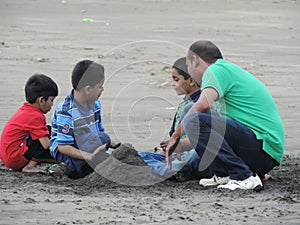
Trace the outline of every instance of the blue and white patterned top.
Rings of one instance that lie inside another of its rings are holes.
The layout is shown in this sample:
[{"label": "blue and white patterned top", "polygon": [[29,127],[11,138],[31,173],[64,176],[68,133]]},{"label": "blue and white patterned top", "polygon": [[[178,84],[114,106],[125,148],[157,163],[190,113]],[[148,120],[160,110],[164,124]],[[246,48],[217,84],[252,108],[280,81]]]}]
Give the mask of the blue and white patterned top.
[{"label": "blue and white patterned top", "polygon": [[90,111],[76,103],[74,99],[73,90],[71,93],[62,100],[56,109],[52,117],[52,125],[50,145],[50,153],[55,159],[58,151],[58,145],[71,145],[81,150],[81,151],[92,152],[99,146],[103,144],[100,139],[101,132],[104,132],[104,127],[101,118],[101,104],[99,100],[92,103]]}]

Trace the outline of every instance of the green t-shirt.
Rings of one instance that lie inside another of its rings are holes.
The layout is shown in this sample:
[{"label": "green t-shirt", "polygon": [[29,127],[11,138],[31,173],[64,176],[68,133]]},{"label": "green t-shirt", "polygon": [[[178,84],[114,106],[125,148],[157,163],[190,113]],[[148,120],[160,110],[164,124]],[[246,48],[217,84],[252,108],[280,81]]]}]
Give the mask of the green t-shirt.
[{"label": "green t-shirt", "polygon": [[273,158],[280,163],[282,159],[284,151],[284,128],[276,105],[271,95],[262,82],[261,82],[251,74],[233,63],[227,62],[222,59],[218,59],[214,64],[210,65],[203,75],[201,87],[202,91],[205,88],[210,87],[214,88],[219,94],[219,98],[216,102],[217,110],[220,115],[234,120],[252,129],[258,140],[263,140],[263,150],[269,154]]}]

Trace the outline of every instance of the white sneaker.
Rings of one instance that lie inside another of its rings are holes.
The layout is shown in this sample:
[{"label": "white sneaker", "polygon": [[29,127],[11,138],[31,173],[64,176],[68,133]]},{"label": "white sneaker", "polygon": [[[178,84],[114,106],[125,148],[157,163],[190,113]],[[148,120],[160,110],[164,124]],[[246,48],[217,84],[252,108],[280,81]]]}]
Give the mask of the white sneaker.
[{"label": "white sneaker", "polygon": [[229,180],[229,176],[227,177],[218,177],[215,175],[211,178],[207,178],[209,179],[205,178],[200,180],[199,183],[200,185],[205,186],[214,186],[219,185],[226,184],[228,183],[230,179]]},{"label": "white sneaker", "polygon": [[218,188],[230,189],[231,190],[239,189],[248,190],[252,190],[259,191],[263,189],[263,185],[258,175],[254,175],[256,176],[251,176],[243,181],[233,180],[231,178],[227,184],[219,185]]}]

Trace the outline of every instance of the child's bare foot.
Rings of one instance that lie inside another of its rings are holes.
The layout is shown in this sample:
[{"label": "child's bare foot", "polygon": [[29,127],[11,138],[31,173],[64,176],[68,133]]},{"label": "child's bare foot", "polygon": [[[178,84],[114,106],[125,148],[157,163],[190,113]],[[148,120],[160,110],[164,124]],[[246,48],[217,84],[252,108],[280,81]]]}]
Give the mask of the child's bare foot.
[{"label": "child's bare foot", "polygon": [[44,173],[45,171],[36,167],[31,167],[25,166],[22,170],[22,172],[31,173]]},{"label": "child's bare foot", "polygon": [[22,172],[33,173],[45,173],[45,171],[36,167],[36,166],[38,163],[34,161],[30,160],[32,161],[29,161],[27,165],[22,169]]},{"label": "child's bare foot", "polygon": [[264,182],[265,182],[274,178],[269,174],[265,174],[264,176],[265,177],[261,179],[263,183]]}]

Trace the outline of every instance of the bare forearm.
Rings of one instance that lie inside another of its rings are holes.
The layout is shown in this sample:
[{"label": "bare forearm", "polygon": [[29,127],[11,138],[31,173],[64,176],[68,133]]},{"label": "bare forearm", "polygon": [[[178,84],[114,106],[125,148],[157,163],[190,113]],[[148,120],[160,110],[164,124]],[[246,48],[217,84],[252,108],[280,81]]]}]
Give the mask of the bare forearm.
[{"label": "bare forearm", "polygon": [[82,151],[70,145],[58,145],[58,148],[60,152],[64,154],[73,158],[85,160],[90,160],[91,158],[91,154],[87,152]]},{"label": "bare forearm", "polygon": [[50,145],[50,141],[48,137],[46,136],[39,138],[39,141],[44,149],[49,150]]}]

